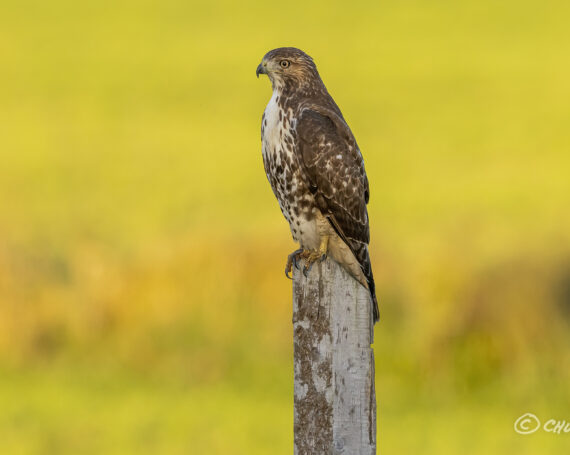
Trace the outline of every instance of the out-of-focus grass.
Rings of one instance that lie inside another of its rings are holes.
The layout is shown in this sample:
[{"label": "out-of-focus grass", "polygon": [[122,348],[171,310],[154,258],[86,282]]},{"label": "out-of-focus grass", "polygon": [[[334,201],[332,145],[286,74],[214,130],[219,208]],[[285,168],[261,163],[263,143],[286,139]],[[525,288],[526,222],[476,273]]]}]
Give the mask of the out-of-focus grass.
[{"label": "out-of-focus grass", "polygon": [[[98,375],[87,369],[53,368],[14,374],[2,373],[1,385],[3,409],[0,420],[1,450],[5,453],[78,453],[92,454],[171,453],[221,453],[246,454],[290,453],[292,449],[291,421],[292,417],[291,384],[263,390],[242,389],[227,383],[222,383],[191,387],[172,379],[150,381],[130,372],[109,367]],[[566,446],[565,436],[541,433],[523,437],[514,433],[512,424],[521,412],[509,400],[513,395],[498,396],[494,387],[491,392],[481,391],[461,400],[439,397],[418,400],[408,397],[388,398],[381,392],[379,420],[381,432],[379,436],[381,451],[389,453],[518,453],[525,454],[546,453],[563,454]],[[539,416],[563,415],[567,407],[553,404],[564,388],[544,392],[546,402],[532,408]]]},{"label": "out-of-focus grass", "polygon": [[569,4],[565,2],[388,2],[259,4],[252,2],[57,2],[17,1],[0,6],[0,450],[1,454],[290,453],[292,449],[292,391],[290,283],[282,278],[283,258],[294,247],[265,178],[260,157],[259,120],[270,91],[267,80],[255,80],[254,70],[266,50],[283,45],[299,46],[315,57],[327,86],[343,110],[362,148],[371,184],[372,254],[383,314],[375,338],[380,448],[387,453],[567,453],[567,436],[541,433],[525,437],[513,433],[513,421],[523,413],[569,420],[570,218],[570,63]]}]

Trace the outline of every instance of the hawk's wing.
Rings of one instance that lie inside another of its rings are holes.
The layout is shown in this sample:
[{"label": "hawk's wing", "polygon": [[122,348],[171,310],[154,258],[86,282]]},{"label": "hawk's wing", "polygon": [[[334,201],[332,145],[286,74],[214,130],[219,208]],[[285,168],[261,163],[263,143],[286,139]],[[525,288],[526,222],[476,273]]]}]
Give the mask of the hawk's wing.
[{"label": "hawk's wing", "polygon": [[366,205],[369,199],[369,186],[364,167],[363,159],[353,135],[343,119],[333,111],[319,106],[314,106],[303,109],[297,121],[296,130],[298,141],[297,153],[301,165],[304,170],[317,204],[323,215],[327,217],[338,234],[353,251],[357,257],[358,243],[369,244],[369,225]]}]

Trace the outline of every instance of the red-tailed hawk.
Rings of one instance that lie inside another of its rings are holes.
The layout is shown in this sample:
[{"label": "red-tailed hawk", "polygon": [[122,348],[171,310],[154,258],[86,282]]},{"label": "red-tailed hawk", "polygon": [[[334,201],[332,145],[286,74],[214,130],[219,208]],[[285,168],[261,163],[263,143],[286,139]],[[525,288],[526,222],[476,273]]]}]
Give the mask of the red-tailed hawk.
[{"label": "red-tailed hawk", "polygon": [[263,114],[261,131],[264,168],[282,212],[289,223],[293,238],[302,247],[288,257],[285,273],[289,277],[292,265],[296,266],[299,258],[305,259],[304,274],[308,273],[313,263],[329,254],[371,293],[374,321],[379,320],[379,314],[368,248],[369,238],[369,222],[367,208],[369,197],[369,185],[359,147],[340,110],[328,92],[311,57],[297,48],[278,48],[267,53],[257,68],[256,75],[266,74],[272,83],[273,94]]}]

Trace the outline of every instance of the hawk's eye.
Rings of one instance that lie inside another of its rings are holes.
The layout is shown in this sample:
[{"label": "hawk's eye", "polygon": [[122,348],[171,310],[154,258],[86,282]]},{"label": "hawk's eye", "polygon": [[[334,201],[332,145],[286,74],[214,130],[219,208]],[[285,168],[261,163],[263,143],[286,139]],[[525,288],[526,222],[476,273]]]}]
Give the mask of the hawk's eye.
[{"label": "hawk's eye", "polygon": [[287,60],[284,60],[280,61],[280,66],[283,68],[288,68],[290,66],[290,62]]}]

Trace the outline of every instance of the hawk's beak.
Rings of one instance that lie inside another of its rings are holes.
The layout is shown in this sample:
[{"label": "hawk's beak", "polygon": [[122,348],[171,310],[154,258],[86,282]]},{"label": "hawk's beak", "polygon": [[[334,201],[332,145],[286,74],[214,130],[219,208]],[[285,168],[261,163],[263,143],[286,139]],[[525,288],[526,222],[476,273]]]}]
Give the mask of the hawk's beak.
[{"label": "hawk's beak", "polygon": [[265,67],[263,64],[264,63],[260,63],[257,68],[256,71],[256,75],[258,79],[259,75],[260,74],[267,74]]}]

